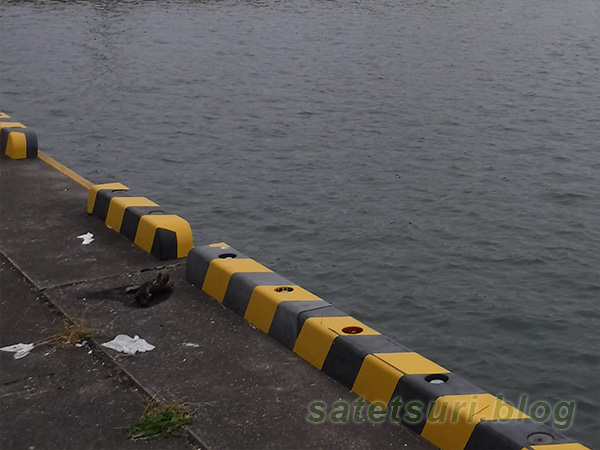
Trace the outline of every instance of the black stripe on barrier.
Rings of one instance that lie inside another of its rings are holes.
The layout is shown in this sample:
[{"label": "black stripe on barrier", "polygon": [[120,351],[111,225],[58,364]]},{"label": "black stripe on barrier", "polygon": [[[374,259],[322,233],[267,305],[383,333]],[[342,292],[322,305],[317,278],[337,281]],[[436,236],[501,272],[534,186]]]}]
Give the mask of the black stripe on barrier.
[{"label": "black stripe on barrier", "polygon": [[158,206],[133,206],[125,209],[120,230],[120,234],[134,242],[141,217],[145,215],[156,213],[157,214],[165,214]]},{"label": "black stripe on barrier", "polygon": [[[0,131],[0,151],[13,159],[17,159],[36,158],[38,150],[38,141],[36,133],[34,131],[27,128],[2,128]],[[25,141],[25,145],[23,147],[21,142],[15,142],[18,135],[22,136]]]},{"label": "black stripe on barrier", "polygon": [[299,314],[299,319],[302,323],[298,337],[294,346],[293,351],[310,363],[321,370],[326,360],[335,339],[341,336],[359,334],[363,336],[372,335],[380,335],[380,333],[352,317],[333,307],[327,307],[320,309],[306,312]]},{"label": "black stripe on barrier", "polygon": [[268,334],[270,336],[291,350],[294,346],[303,323],[299,318],[301,314],[305,313],[304,318],[312,311],[327,308],[332,305],[324,300],[311,301],[297,301],[281,302],[277,308],[270,328]]},{"label": "black stripe on barrier", "polygon": [[93,206],[92,215],[96,217],[105,222],[107,217],[108,211],[112,198],[117,197],[131,197],[129,190],[121,189],[102,189],[97,192],[95,201]]},{"label": "black stripe on barrier", "polygon": [[239,272],[232,275],[223,300],[223,305],[227,307],[240,316],[244,317],[254,289],[258,286],[268,285],[272,286],[283,285],[287,285],[294,286],[291,282],[283,277],[273,272]]},{"label": "black stripe on barrier", "polygon": [[188,255],[186,266],[186,279],[201,289],[203,286],[211,261],[218,258],[224,254],[230,254],[232,257],[240,259],[249,259],[247,256],[236,250],[224,243],[210,246],[194,247]]},{"label": "black stripe on barrier", "polygon": [[0,130],[0,152],[4,154],[6,150],[8,135],[11,131],[16,129],[10,128],[3,128],[1,129]]},{"label": "black stripe on barrier", "polygon": [[[443,374],[422,374],[412,375],[406,374],[401,377],[392,395],[392,399],[399,398],[402,400],[403,404],[400,410],[403,424],[417,433],[421,434],[427,418],[427,410],[439,397],[451,395],[471,395],[486,394],[486,391],[480,388],[459,376],[451,372]],[[416,421],[413,414],[407,410],[407,406],[412,403],[422,405],[425,410],[422,420]]]},{"label": "black stripe on barrier", "polygon": [[36,133],[31,130],[25,130],[24,134],[25,134],[27,142],[26,158],[37,158],[38,150],[38,139]]},{"label": "black stripe on barrier", "polygon": [[351,390],[357,377],[365,357],[369,354],[378,353],[383,353],[410,352],[407,348],[396,343],[383,335],[353,335],[349,336],[338,336],[333,342],[323,366],[321,370]]},{"label": "black stripe on barrier", "polygon": [[[145,251],[162,260],[168,259],[183,258],[187,256],[189,252],[193,247],[193,241],[191,228],[188,222],[177,215],[169,214],[147,214],[140,217],[137,230],[135,235],[134,244]],[[170,232],[174,232],[175,236],[171,235]]]},{"label": "black stripe on barrier", "polygon": [[161,228],[157,228],[150,253],[159,260],[177,259],[178,255],[177,254],[178,244],[177,235],[174,231]]}]

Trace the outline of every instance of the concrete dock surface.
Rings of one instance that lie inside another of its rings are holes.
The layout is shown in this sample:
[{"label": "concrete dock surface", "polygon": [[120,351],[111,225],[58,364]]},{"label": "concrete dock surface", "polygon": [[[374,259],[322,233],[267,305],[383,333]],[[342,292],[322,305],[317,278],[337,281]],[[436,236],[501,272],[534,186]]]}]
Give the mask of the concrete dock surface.
[{"label": "concrete dock surface", "polygon": [[[39,159],[13,161],[1,155],[0,174],[0,347],[21,343],[43,343],[62,328],[65,320],[81,321],[94,332],[92,338],[79,347],[59,348],[46,344],[38,345],[22,359],[14,359],[12,353],[0,352],[0,449],[17,449],[303,449],[308,448],[339,449],[394,448],[422,450],[435,448],[410,430],[386,421],[377,425],[370,422],[337,424],[328,421],[318,424],[307,421],[309,403],[319,399],[330,406],[341,400],[352,404],[359,398],[221,305],[185,280],[185,259],[160,262],[86,212],[87,190]],[[181,436],[149,441],[130,441],[125,428],[133,424],[143,412],[148,398],[189,402],[196,411],[193,421]],[[160,272],[168,272],[175,284],[170,295],[148,308],[139,307],[128,288],[153,279]],[[100,345],[119,334],[138,335],[157,348],[128,357]],[[95,240],[86,246],[78,236],[91,232]]]}]

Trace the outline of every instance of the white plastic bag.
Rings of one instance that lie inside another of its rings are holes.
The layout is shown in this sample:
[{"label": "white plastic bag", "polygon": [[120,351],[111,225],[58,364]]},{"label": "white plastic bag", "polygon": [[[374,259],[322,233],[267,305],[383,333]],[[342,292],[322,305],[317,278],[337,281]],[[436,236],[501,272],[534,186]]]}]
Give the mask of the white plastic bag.
[{"label": "white plastic bag", "polygon": [[83,245],[87,245],[94,241],[93,234],[89,232],[88,233],[81,235],[77,236],[77,238],[83,239],[82,243]]},{"label": "white plastic bag", "polygon": [[1,347],[0,350],[15,353],[13,356],[16,359],[20,359],[28,355],[34,347],[33,343],[26,344],[22,343],[18,343],[20,344],[16,344],[9,346]]},{"label": "white plastic bag", "polygon": [[132,339],[129,335],[119,334],[111,341],[101,344],[104,347],[110,348],[119,352],[125,353],[131,355],[135,355],[136,352],[144,352],[152,350],[156,347],[150,344],[145,340],[136,335]]}]

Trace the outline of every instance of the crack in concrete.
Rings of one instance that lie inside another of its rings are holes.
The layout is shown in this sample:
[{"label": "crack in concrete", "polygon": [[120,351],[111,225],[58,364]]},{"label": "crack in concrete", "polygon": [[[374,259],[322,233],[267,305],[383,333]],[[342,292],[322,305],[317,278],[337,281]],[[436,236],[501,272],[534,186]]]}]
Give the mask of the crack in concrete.
[{"label": "crack in concrete", "polygon": [[43,374],[38,374],[31,376],[26,377],[17,379],[2,383],[2,386],[11,386],[11,385],[27,381],[27,380],[31,380],[41,378],[45,378],[55,376],[55,372],[49,372],[51,373]]}]

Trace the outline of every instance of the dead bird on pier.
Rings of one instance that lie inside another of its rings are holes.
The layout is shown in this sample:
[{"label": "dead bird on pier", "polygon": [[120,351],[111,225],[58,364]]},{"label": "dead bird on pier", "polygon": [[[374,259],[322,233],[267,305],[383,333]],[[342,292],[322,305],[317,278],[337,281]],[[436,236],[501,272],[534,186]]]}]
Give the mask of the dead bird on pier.
[{"label": "dead bird on pier", "polygon": [[138,284],[126,286],[115,287],[103,290],[83,291],[81,293],[83,300],[95,300],[99,301],[110,300],[117,301],[128,307],[152,307],[168,299],[171,295],[173,284],[169,273],[160,272],[152,279],[142,284]]},{"label": "dead bird on pier", "polygon": [[173,285],[170,279],[170,274],[159,272],[156,278],[150,281],[143,283],[137,290],[135,294],[135,300],[140,306],[147,307],[151,301],[157,298],[160,294],[165,293],[171,289]]}]

